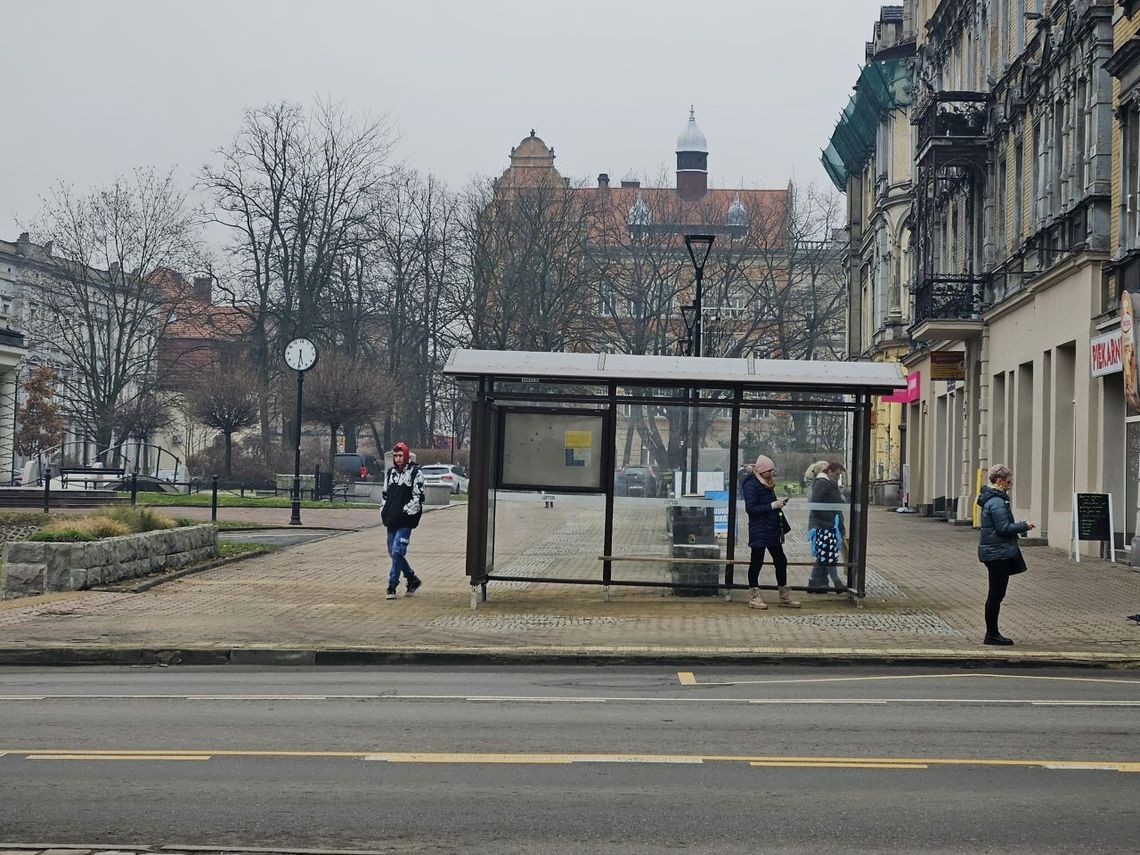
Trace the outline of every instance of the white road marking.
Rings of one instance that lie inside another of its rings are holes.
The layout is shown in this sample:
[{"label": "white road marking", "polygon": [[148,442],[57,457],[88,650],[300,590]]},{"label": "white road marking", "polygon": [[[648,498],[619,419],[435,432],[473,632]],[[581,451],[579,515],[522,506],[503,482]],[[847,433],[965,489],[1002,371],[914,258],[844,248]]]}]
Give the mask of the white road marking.
[{"label": "white road marking", "polygon": [[945,705],[999,705],[1094,707],[1140,707],[1140,700],[1031,699],[977,698],[713,698],[688,696],[682,697],[592,696],[506,696],[355,694],[299,695],[258,695],[92,694],[56,694],[32,696],[0,696],[0,702],[102,701],[135,700],[209,702],[306,702],[345,701],[432,702],[592,704],[617,703],[656,705],[765,705],[769,706],[900,705],[940,704]]},{"label": "white road marking", "polygon": [[728,681],[697,682],[692,672],[684,672],[689,676],[681,681],[681,685],[706,687],[725,686],[798,684],[842,682],[864,682],[939,679],[960,679],[983,678],[1011,680],[1029,680],[1123,684],[1140,687],[1140,680],[1129,680],[1114,678],[1097,678],[987,673],[924,674],[910,675],[886,675],[851,677],[792,678]]}]

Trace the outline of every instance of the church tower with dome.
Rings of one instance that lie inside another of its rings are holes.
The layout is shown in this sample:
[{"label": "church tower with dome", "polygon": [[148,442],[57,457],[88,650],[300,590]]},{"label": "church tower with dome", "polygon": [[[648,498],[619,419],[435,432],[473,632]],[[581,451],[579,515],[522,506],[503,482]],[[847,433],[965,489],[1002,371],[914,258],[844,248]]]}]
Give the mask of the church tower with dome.
[{"label": "church tower with dome", "polygon": [[695,123],[695,109],[691,106],[687,126],[678,137],[676,149],[676,187],[679,197],[685,202],[698,201],[704,197],[708,190],[708,151],[706,138]]}]

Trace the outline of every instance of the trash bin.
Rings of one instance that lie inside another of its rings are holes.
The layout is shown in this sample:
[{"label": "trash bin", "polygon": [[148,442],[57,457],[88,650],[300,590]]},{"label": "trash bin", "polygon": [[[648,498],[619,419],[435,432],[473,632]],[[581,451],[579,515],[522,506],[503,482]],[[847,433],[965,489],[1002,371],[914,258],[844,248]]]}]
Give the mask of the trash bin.
[{"label": "trash bin", "polygon": [[332,492],[334,480],[334,473],[321,471],[319,477],[314,498],[319,500],[330,497]]},{"label": "trash bin", "polygon": [[451,488],[446,485],[425,485],[425,505],[432,506],[445,506],[450,504],[451,492]]},{"label": "trash bin", "polygon": [[672,523],[671,527],[672,543],[677,544],[715,544],[715,507],[710,506],[676,506],[672,508]]},{"label": "trash bin", "polygon": [[[711,560],[721,559],[721,546],[715,543],[674,543],[671,548],[672,558],[689,560],[670,562],[670,581],[680,586],[715,586],[719,584],[722,564],[689,563],[692,559]],[[672,592],[677,596],[717,596],[718,590],[714,587],[675,587]]]}]

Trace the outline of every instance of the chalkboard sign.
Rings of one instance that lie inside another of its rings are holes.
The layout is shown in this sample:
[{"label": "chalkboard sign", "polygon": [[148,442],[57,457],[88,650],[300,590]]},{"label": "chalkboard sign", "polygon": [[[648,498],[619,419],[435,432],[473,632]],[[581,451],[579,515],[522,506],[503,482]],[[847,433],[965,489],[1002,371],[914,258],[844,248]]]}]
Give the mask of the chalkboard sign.
[{"label": "chalkboard sign", "polygon": [[1110,496],[1106,493],[1076,493],[1077,522],[1077,539],[1083,541],[1107,541],[1111,539],[1110,518]]}]

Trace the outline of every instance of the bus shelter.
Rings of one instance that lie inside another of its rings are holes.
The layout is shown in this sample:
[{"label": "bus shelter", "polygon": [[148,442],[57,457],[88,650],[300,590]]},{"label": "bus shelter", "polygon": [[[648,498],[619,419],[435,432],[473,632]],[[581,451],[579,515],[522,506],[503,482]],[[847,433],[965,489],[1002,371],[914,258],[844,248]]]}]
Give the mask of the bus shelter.
[{"label": "bus shelter", "polygon": [[[739,484],[758,453],[771,457],[777,465],[777,494],[790,500],[785,509],[789,586],[796,590],[865,597],[872,399],[906,387],[901,367],[887,363],[811,361],[454,349],[443,371],[447,376],[473,384],[466,571],[472,587],[472,607],[487,596],[488,583],[501,583],[504,590],[544,583],[599,585],[606,600],[614,587],[660,587],[679,595],[732,597],[732,590],[747,588],[747,514]],[[841,503],[811,502],[812,463],[842,462]],[[809,532],[824,525],[840,530],[843,550],[833,573],[816,566]],[[761,588],[776,588],[769,559],[761,576]]]}]

